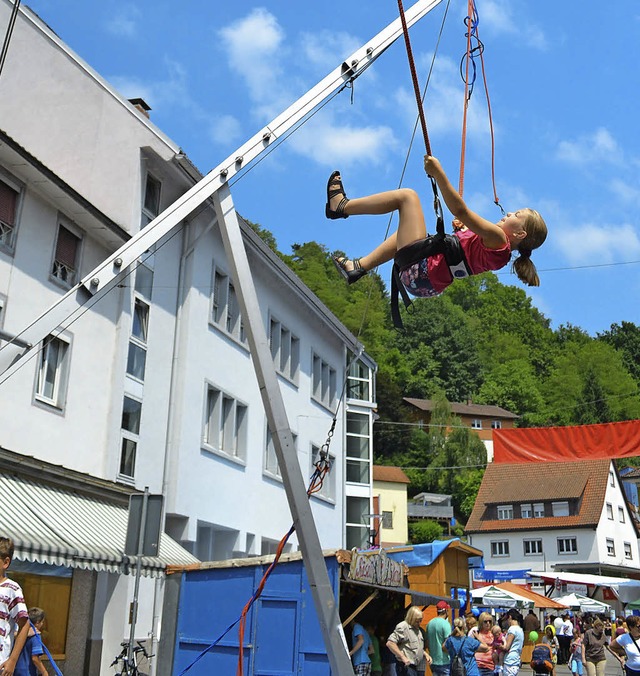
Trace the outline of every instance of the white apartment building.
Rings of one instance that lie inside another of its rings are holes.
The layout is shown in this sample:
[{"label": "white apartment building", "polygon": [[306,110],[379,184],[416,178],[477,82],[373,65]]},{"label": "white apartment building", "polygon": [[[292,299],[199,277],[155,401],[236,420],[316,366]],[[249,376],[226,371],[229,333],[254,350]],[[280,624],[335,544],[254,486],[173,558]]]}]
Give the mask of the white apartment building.
[{"label": "white apartment building", "polygon": [[[48,611],[55,655],[66,665],[65,673],[103,674],[128,635],[133,585],[131,563],[123,553],[128,495],[145,490],[164,496],[164,527],[159,556],[145,561],[135,636],[153,645],[160,635],[164,564],[272,553],[292,522],[264,411],[232,279],[213,209],[207,202],[144,254],[119,286],[44,337],[40,352],[9,379],[0,379],[1,509],[16,512],[12,521],[0,522],[0,534],[16,538],[15,572],[26,589],[27,601]],[[0,356],[16,356],[21,349],[6,343],[54,304],[80,280],[202,178],[179,147],[56,36],[36,15],[24,6],[20,9],[0,86],[0,329],[3,333]],[[242,233],[303,476],[308,477],[337,411],[335,432],[329,451],[334,465],[321,491],[310,499],[322,548],[366,546],[370,525],[373,409],[375,405],[375,366],[353,336],[246,224]],[[7,24],[12,3],[0,0],[0,23]],[[294,534],[288,548],[298,546]]]},{"label": "white apartment building", "polygon": [[483,551],[486,570],[520,571],[529,569],[535,578],[535,573],[571,572],[626,577],[640,577],[640,562],[637,525],[628,506],[618,473],[613,462],[608,459],[582,460],[572,462],[491,463],[487,467],[474,508],[466,527],[469,543]]}]

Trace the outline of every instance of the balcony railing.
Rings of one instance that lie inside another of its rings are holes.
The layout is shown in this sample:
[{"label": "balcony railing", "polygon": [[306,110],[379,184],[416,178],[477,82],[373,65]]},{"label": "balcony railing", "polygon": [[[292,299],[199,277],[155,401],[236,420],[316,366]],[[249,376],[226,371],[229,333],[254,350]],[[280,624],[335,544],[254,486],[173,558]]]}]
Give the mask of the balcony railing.
[{"label": "balcony railing", "polygon": [[425,505],[412,503],[408,503],[408,517],[413,518],[451,519],[453,516],[453,506],[441,506]]}]

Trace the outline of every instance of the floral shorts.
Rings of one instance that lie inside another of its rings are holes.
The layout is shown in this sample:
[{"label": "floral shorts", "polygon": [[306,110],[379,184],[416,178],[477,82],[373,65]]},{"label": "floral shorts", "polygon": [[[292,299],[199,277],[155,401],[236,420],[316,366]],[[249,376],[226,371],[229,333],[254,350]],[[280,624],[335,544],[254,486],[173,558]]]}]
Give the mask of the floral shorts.
[{"label": "floral shorts", "polygon": [[411,295],[418,297],[431,297],[439,295],[439,292],[434,289],[429,279],[427,265],[427,259],[425,258],[409,267],[404,269],[400,274],[400,280]]}]

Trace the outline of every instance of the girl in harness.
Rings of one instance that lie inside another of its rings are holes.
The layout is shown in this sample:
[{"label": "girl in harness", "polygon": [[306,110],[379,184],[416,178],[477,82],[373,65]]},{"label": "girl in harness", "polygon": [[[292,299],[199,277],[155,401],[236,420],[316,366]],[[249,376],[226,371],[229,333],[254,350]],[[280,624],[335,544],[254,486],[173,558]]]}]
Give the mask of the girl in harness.
[{"label": "girl in harness", "polygon": [[[451,184],[436,157],[425,155],[424,166],[426,173],[435,179],[445,203],[457,222],[458,230],[454,233],[460,243],[468,274],[476,274],[504,267],[509,262],[512,252],[517,250],[519,254],[511,267],[521,281],[530,286],[539,286],[539,278],[530,253],[544,243],[548,228],[539,213],[532,209],[522,209],[506,215],[497,223],[490,222],[471,210]],[[419,197],[414,190],[403,188],[350,200],[346,196],[339,172],[335,171],[328,180],[326,214],[329,219],[346,218],[351,215],[384,214],[399,210],[399,225],[397,231],[369,254],[359,259],[333,258],[336,267],[350,285],[376,267],[397,257],[404,260],[402,249],[427,237],[425,221]],[[426,297],[437,295],[453,282],[453,276],[442,252],[400,267],[400,281],[413,296]]]}]

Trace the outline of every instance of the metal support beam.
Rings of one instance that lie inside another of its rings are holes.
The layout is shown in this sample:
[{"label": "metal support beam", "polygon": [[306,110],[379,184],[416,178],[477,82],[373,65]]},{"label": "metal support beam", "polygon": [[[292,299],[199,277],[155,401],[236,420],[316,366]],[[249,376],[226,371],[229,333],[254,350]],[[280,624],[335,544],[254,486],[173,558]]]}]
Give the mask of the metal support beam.
[{"label": "metal support beam", "polygon": [[332,672],[337,676],[354,673],[342,636],[338,606],[329,578],[297,454],[266,333],[249,263],[229,188],[225,185],[214,194],[214,205],[241,312],[262,399],[273,439],[280,470],[311,589]]}]

